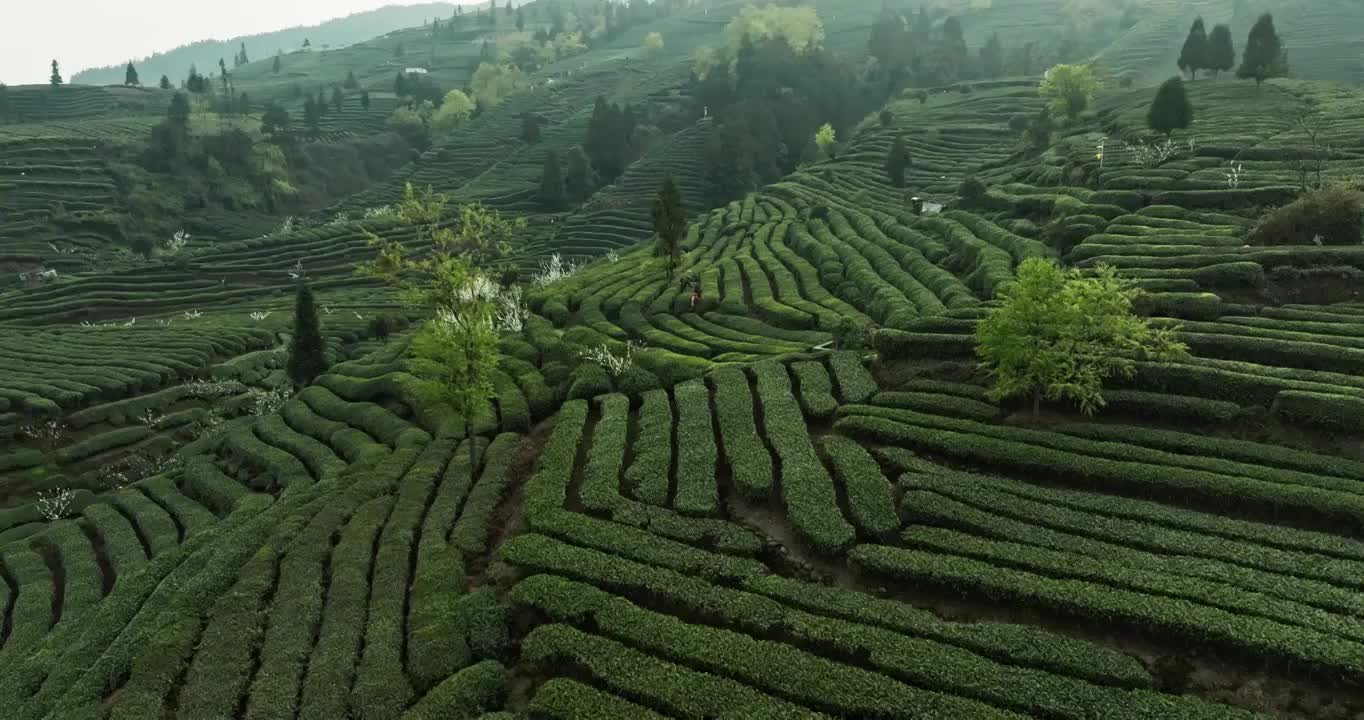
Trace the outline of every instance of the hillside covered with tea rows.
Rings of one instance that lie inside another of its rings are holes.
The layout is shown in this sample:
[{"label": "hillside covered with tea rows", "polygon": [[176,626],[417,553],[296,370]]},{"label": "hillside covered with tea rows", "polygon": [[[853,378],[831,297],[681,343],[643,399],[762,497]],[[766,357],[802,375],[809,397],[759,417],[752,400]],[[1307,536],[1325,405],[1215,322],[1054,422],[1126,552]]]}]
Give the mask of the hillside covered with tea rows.
[{"label": "hillside covered with tea rows", "polygon": [[[831,0],[795,7],[720,2],[562,3],[480,6],[350,46],[266,53],[161,88],[66,86],[0,88],[0,701],[12,719],[836,718],[1356,718],[1364,714],[1364,180],[1364,115],[1357,11],[1351,4],[940,2],[922,9]],[[1220,72],[1189,28],[1197,16],[1228,31],[1245,72]]]}]

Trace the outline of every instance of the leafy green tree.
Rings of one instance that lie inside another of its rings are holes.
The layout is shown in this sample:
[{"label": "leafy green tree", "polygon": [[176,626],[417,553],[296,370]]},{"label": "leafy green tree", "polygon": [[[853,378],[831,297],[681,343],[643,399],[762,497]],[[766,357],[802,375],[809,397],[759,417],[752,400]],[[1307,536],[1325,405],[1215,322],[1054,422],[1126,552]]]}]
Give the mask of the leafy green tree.
[{"label": "leafy green tree", "polygon": [[245,91],[239,94],[237,101],[237,106],[236,110],[238,114],[244,116],[249,114],[251,108],[249,96]]},{"label": "leafy green tree", "polygon": [[1086,110],[1091,99],[1101,87],[1088,65],[1068,65],[1062,64],[1053,66],[1046,74],[1039,90],[1040,95],[1049,102],[1050,107],[1056,111],[1065,113],[1072,120],[1076,119]]},{"label": "leafy green tree", "polygon": [[132,62],[131,61],[127,63],[125,71],[125,77],[124,86],[139,86],[141,85],[138,74]]},{"label": "leafy green tree", "polygon": [[1281,40],[1275,28],[1273,18],[1269,12],[1261,15],[1251,30],[1243,53],[1242,62],[1237,71],[1238,78],[1254,78],[1258,88],[1267,79],[1287,75],[1287,61]]},{"label": "leafy green tree", "polygon": [[1082,276],[1078,270],[1067,270],[1048,259],[1030,258],[1019,265],[1017,280],[1001,288],[1002,305],[992,310],[976,329],[977,353],[994,382],[989,394],[996,400],[1017,396],[1031,396],[1034,417],[1039,411],[1042,399],[1075,401],[1086,415],[1104,406],[1102,384],[1113,376],[1129,378],[1135,373],[1135,361],[1143,358],[1168,359],[1182,354],[1186,348],[1176,340],[1176,327],[1158,326],[1132,312],[1133,303],[1142,293],[1118,277],[1111,267],[1099,265],[1091,277]]},{"label": "leafy green tree", "polygon": [[680,245],[687,228],[687,215],[682,193],[670,173],[665,178],[654,199],[651,211],[657,240],[655,254],[664,258],[666,272],[669,279],[673,277],[681,255]]},{"label": "leafy green tree", "polygon": [[287,368],[288,374],[295,385],[300,387],[308,385],[327,368],[324,340],[320,331],[319,320],[313,294],[306,283],[300,283],[296,295],[294,319],[294,331],[290,341]]},{"label": "leafy green tree", "polygon": [[432,120],[432,130],[438,134],[446,134],[469,118],[472,114],[475,108],[474,102],[461,90],[455,89],[448,92]]},{"label": "leafy green tree", "polygon": [[454,230],[447,221],[448,198],[429,189],[418,192],[409,184],[396,212],[399,222],[415,232],[414,254],[400,241],[369,234],[369,244],[378,251],[374,260],[359,267],[362,274],[381,278],[401,291],[404,301],[432,312],[434,316],[413,341],[414,355],[435,365],[437,379],[426,387],[437,400],[449,404],[462,419],[466,438],[472,439],[474,416],[485,410],[494,390],[492,378],[500,359],[494,320],[498,286],[485,274],[491,263],[509,252],[509,239],[525,226],[524,219],[506,220],[498,212],[476,204],[460,206]]},{"label": "leafy green tree", "polygon": [[399,71],[396,76],[394,86],[394,92],[397,97],[402,98],[407,95],[407,85],[405,73]]},{"label": "leafy green tree", "polygon": [[311,47],[311,44],[310,39],[306,38],[305,39],[302,44],[303,49],[307,49]]},{"label": "leafy green tree", "polygon": [[523,88],[526,81],[525,74],[516,66],[509,64],[501,64],[483,63],[478,67],[470,81],[470,87],[478,107],[486,109],[496,107],[505,99]]},{"label": "leafy green tree", "polygon": [[1004,73],[1004,52],[997,33],[993,33],[986,43],[980,50],[981,69],[984,76],[991,79],[1000,78]]},{"label": "leafy green tree", "polygon": [[438,300],[427,304],[435,310],[435,317],[427,322],[414,338],[411,346],[414,357],[433,365],[435,378],[423,384],[422,389],[432,399],[447,405],[460,417],[466,444],[470,453],[469,472],[473,473],[479,462],[474,435],[474,418],[489,410],[491,400],[496,396],[494,378],[501,360],[495,323],[497,287],[495,283],[457,258],[446,258],[438,265],[432,287],[440,289],[448,300]]},{"label": "leafy green tree", "polygon": [[549,210],[556,211],[563,208],[565,196],[565,185],[558,155],[552,148],[546,154],[543,167],[539,195],[542,205]]},{"label": "leafy green tree", "polygon": [[63,84],[63,79],[60,73],[59,68],[58,61],[54,59],[51,63],[51,74],[49,80],[51,86],[55,88]]},{"label": "leafy green tree", "polygon": [[159,84],[160,89],[164,90],[168,90],[172,88],[171,82],[167,76],[163,74],[161,77]]},{"label": "leafy green tree", "polygon": [[902,135],[897,135],[888,154],[884,167],[887,176],[893,186],[899,188],[904,187],[906,170],[910,167],[911,161],[909,150]]},{"label": "leafy green tree", "polygon": [[236,56],[236,65],[239,66],[249,64],[250,61],[248,55],[244,42],[241,42],[239,51]]},{"label": "leafy green tree", "polygon": [[344,101],[344,95],[340,87],[334,86],[332,90],[331,99],[332,104],[338,113],[342,110]]},{"label": "leafy green tree", "polygon": [[371,108],[371,103],[370,96],[368,90],[361,90],[361,98],[360,100],[362,108],[367,110]]},{"label": "leafy green tree", "polygon": [[355,75],[353,70],[348,70],[346,78],[343,84],[346,89],[353,90],[359,88],[359,82]]},{"label": "leafy green tree", "polygon": [[1210,66],[1208,40],[1203,19],[1199,16],[1194,22],[1185,41],[1177,62],[1178,66],[1182,71],[1189,72],[1191,79],[1196,79],[1197,71]]},{"label": "leafy green tree", "polygon": [[273,60],[272,67],[272,72],[275,74],[279,74],[282,69],[282,53],[277,53]]},{"label": "leafy green tree", "polygon": [[523,32],[525,28],[525,17],[523,8],[518,8],[516,11],[515,25],[518,32]]},{"label": "leafy green tree", "polygon": [[815,143],[823,157],[832,159],[837,157],[838,145],[836,132],[830,123],[824,123],[816,132],[814,138]]},{"label": "leafy green tree", "polygon": [[1235,66],[1235,52],[1232,35],[1229,27],[1224,24],[1215,25],[1209,37],[1208,44],[1208,69],[1213,70],[1215,79],[1220,72],[1231,71]]},{"label": "leafy green tree", "polygon": [[1187,96],[1183,80],[1179,77],[1172,77],[1160,86],[1147,115],[1148,126],[1155,131],[1169,136],[1174,130],[1188,128],[1194,117],[1194,109]]}]

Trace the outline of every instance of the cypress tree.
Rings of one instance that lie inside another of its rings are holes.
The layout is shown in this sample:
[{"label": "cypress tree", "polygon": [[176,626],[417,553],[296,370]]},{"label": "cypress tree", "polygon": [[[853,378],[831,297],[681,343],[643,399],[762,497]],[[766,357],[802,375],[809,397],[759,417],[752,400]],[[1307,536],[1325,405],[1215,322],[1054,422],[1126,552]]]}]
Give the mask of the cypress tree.
[{"label": "cypress tree", "polygon": [[296,297],[294,325],[294,331],[290,344],[287,370],[290,377],[297,386],[306,386],[328,368],[324,353],[324,343],[320,330],[318,316],[312,292],[306,284],[300,283]]},{"label": "cypress tree", "polygon": [[909,166],[911,160],[907,146],[902,136],[897,136],[894,141],[886,160],[884,168],[892,185],[897,188],[904,187],[905,181],[905,173]]},{"label": "cypress tree", "polygon": [[237,108],[237,112],[242,116],[249,114],[250,110],[250,104],[248,95],[246,92],[242,92],[238,97]]},{"label": "cypress tree", "polygon": [[1196,79],[1197,70],[1209,67],[1208,58],[1208,40],[1203,19],[1199,17],[1194,22],[1185,41],[1177,62],[1179,68],[1183,71],[1189,72],[1192,79]]},{"label": "cypress tree", "polygon": [[1194,118],[1194,109],[1187,97],[1183,80],[1179,77],[1172,77],[1160,86],[1147,115],[1148,126],[1154,131],[1169,135],[1175,130],[1188,128]]},{"label": "cypress tree", "polygon": [[344,87],[348,89],[356,89],[359,87],[359,83],[353,71],[354,70],[348,70],[346,78],[344,82]]},{"label": "cypress tree", "polygon": [[11,110],[11,105],[7,87],[4,83],[0,83],[0,122],[8,121]]},{"label": "cypress tree", "polygon": [[343,93],[340,87],[333,87],[331,99],[335,108],[338,113],[342,110],[344,99]]},{"label": "cypress tree", "polygon": [[1207,58],[1208,62],[1208,68],[1214,72],[1215,79],[1220,72],[1232,70],[1235,66],[1235,52],[1230,28],[1224,24],[1219,24],[1214,27],[1209,37]]},{"label": "cypress tree", "polygon": [[597,176],[590,159],[584,150],[580,147],[575,146],[569,153],[567,159],[566,196],[573,201],[581,202],[591,195],[596,186]]},{"label": "cypress tree", "polygon": [[658,237],[655,254],[664,258],[665,266],[669,280],[673,277],[680,257],[680,242],[686,230],[687,218],[683,197],[671,174],[665,177],[653,203],[652,212],[654,227]]},{"label": "cypress tree", "polygon": [[1249,34],[1241,64],[1237,71],[1238,78],[1255,78],[1258,88],[1266,79],[1283,76],[1287,71],[1286,60],[1281,40],[1276,31],[1271,13],[1265,13],[1259,18]]},{"label": "cypress tree", "polygon": [[370,96],[368,90],[362,90],[360,100],[362,108],[368,110],[371,106]]},{"label": "cypress tree", "polygon": [[273,60],[272,71],[274,74],[278,74],[282,68],[282,63],[281,54],[277,53]]},{"label": "cypress tree", "polygon": [[131,62],[128,62],[125,71],[125,86],[137,86],[141,85],[138,74],[134,66]]},{"label": "cypress tree", "polygon": [[406,95],[406,81],[404,73],[398,72],[394,84],[394,93],[400,98]]},{"label": "cypress tree", "polygon": [[549,210],[554,211],[563,208],[565,191],[564,180],[557,153],[551,149],[546,154],[542,174],[540,189],[540,197],[542,204]]},{"label": "cypress tree", "polygon": [[172,88],[172,84],[167,76],[163,74],[160,80],[159,87],[164,90],[168,90]]},{"label": "cypress tree", "polygon": [[54,59],[51,63],[51,74],[49,80],[50,84],[54,88],[63,84],[63,79],[60,73],[59,68],[58,61]]}]

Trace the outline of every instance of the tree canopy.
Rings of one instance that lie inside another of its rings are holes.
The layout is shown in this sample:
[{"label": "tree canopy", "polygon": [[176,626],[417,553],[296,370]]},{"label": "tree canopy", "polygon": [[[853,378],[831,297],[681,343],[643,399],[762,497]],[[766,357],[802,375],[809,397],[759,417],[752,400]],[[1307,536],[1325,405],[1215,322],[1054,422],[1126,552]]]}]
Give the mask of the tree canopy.
[{"label": "tree canopy", "polygon": [[525,75],[519,68],[510,64],[501,64],[483,63],[476,70],[470,83],[474,98],[479,107],[488,108],[496,107],[504,99],[521,89],[525,82]]},{"label": "tree canopy", "polygon": [[294,331],[290,341],[287,368],[289,376],[297,386],[304,386],[310,383],[319,375],[326,370],[325,348],[313,295],[306,283],[300,283],[295,300]]},{"label": "tree canopy", "polygon": [[1089,102],[1101,87],[1088,65],[1072,65],[1061,64],[1052,67],[1047,73],[1039,89],[1040,96],[1048,100],[1053,110],[1064,113],[1071,119],[1077,118],[1088,106]]},{"label": "tree canopy", "polygon": [[1131,377],[1135,372],[1135,361],[1144,358],[1170,358],[1182,354],[1186,348],[1176,340],[1174,326],[1156,326],[1133,312],[1133,303],[1142,292],[1117,277],[1112,267],[1100,265],[1088,277],[1075,269],[1065,270],[1052,260],[1031,257],[1019,265],[1017,279],[1001,288],[1002,305],[992,310],[977,328],[977,354],[994,381],[989,395],[997,400],[1018,396],[1030,396],[1035,414],[1042,399],[1074,401],[1086,415],[1104,406],[1103,382],[1113,377]]},{"label": "tree canopy", "polygon": [[1215,78],[1219,72],[1230,71],[1235,67],[1235,50],[1230,29],[1226,24],[1215,25],[1208,39],[1207,69],[1213,70]]},{"label": "tree canopy", "polygon": [[1242,62],[1237,71],[1238,77],[1255,79],[1258,87],[1267,79],[1274,77],[1281,77],[1287,74],[1287,61],[1281,40],[1276,31],[1272,15],[1267,13],[1261,15],[1251,30],[1243,54]]},{"label": "tree canopy", "polygon": [[1172,77],[1160,86],[1147,115],[1148,126],[1154,131],[1168,135],[1177,129],[1187,129],[1194,119],[1194,109],[1187,96],[1183,80],[1179,77]]},{"label": "tree canopy", "polygon": [[124,85],[127,86],[137,86],[141,85],[138,74],[132,62],[128,62],[126,67]]},{"label": "tree canopy", "polygon": [[448,92],[432,120],[432,129],[439,134],[447,133],[469,118],[475,110],[475,103],[462,90],[456,89]]},{"label": "tree canopy", "polygon": [[657,239],[655,254],[664,259],[667,276],[672,279],[681,254],[680,249],[681,241],[686,232],[687,216],[683,197],[672,175],[666,176],[655,197],[652,207],[653,224]]},{"label": "tree canopy", "polygon": [[1194,22],[1184,43],[1177,64],[1180,69],[1190,73],[1191,79],[1195,79],[1198,70],[1210,67],[1208,38],[1202,17],[1198,17]]}]

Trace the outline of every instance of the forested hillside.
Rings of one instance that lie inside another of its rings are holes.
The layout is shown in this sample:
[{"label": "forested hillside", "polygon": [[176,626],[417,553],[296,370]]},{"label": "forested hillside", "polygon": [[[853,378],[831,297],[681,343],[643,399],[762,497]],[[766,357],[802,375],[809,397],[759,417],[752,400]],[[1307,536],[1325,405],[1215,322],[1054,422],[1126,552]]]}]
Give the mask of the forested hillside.
[{"label": "forested hillside", "polygon": [[764,718],[1339,719],[1364,717],[1364,340],[1364,92],[1359,89],[1363,11],[1345,2],[967,0],[929,3],[536,2],[468,8],[344,46],[259,55],[157,77],[135,62],[117,87],[63,83],[0,89],[0,702],[8,719]]}]

